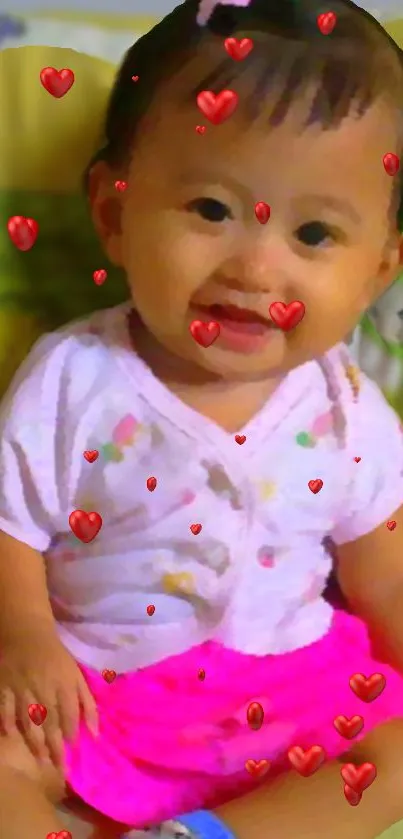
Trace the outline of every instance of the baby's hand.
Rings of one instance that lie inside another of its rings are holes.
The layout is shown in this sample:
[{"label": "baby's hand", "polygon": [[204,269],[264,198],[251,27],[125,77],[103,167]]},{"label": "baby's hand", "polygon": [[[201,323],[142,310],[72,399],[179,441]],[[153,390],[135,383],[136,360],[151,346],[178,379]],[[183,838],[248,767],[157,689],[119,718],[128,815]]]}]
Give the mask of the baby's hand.
[{"label": "baby's hand", "polygon": [[[40,760],[50,758],[58,767],[63,766],[63,740],[73,740],[77,732],[81,712],[91,732],[97,733],[97,712],[95,703],[83,676],[75,661],[51,630],[10,641],[0,651],[0,721],[6,733],[11,733],[17,725],[23,732],[29,746]],[[29,718],[28,707],[37,703],[46,707],[47,714],[43,724],[37,725]]]}]

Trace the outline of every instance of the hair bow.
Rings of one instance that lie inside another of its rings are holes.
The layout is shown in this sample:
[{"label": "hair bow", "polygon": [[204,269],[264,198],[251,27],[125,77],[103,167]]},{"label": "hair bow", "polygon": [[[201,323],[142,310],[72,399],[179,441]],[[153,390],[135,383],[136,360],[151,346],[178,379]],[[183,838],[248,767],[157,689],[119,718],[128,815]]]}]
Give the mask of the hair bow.
[{"label": "hair bow", "polygon": [[245,7],[249,6],[251,0],[201,0],[196,20],[200,26],[205,26],[208,22],[216,6],[221,6]]}]

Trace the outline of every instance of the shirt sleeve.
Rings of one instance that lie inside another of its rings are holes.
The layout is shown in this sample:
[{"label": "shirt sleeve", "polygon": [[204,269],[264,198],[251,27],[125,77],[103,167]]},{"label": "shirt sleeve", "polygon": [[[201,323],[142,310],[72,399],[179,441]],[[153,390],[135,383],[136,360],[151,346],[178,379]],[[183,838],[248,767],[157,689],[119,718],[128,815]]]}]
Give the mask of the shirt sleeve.
[{"label": "shirt sleeve", "polygon": [[61,383],[64,373],[69,341],[60,340],[60,335],[55,334],[46,336],[38,342],[18,372],[0,407],[0,530],[39,551],[43,552],[47,550],[57,530],[57,524],[60,520],[60,490],[57,479],[56,443],[63,431],[60,425],[61,401]]},{"label": "shirt sleeve", "polygon": [[[393,519],[393,514],[403,505],[403,437],[402,428],[399,418],[387,402],[377,385],[361,373],[358,401],[348,407],[347,468],[351,473],[346,505],[332,535],[333,540],[337,544],[353,541],[371,532],[389,519]],[[361,458],[360,462],[355,462],[354,458]]]}]

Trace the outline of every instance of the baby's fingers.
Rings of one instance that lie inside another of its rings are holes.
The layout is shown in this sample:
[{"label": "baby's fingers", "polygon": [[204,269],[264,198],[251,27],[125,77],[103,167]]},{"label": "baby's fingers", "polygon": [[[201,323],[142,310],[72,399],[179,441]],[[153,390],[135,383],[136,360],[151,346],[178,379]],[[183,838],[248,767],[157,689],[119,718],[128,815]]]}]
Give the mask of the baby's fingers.
[{"label": "baby's fingers", "polygon": [[70,742],[74,740],[78,730],[80,713],[78,687],[74,686],[65,691],[63,688],[59,691],[58,699],[58,703],[60,726],[62,733],[65,739]]},{"label": "baby's fingers", "polygon": [[6,734],[11,734],[16,728],[16,702],[14,693],[9,687],[5,687],[1,690],[0,697],[0,721],[1,727]]},{"label": "baby's fingers", "polygon": [[81,676],[79,683],[79,697],[81,709],[87,726],[90,732],[95,736],[97,736],[99,732],[99,724],[97,706],[94,698],[83,676]]}]

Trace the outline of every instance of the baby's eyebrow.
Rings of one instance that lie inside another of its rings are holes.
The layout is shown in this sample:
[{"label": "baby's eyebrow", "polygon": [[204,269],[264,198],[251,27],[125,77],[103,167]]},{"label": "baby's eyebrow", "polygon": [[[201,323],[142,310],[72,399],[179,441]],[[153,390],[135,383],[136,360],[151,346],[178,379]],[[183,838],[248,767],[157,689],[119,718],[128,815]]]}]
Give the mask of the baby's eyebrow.
[{"label": "baby's eyebrow", "polygon": [[332,209],[347,216],[356,224],[361,223],[361,217],[349,201],[335,196],[329,196],[317,194],[308,194],[301,197],[301,201],[311,202],[319,205],[323,208]]}]

